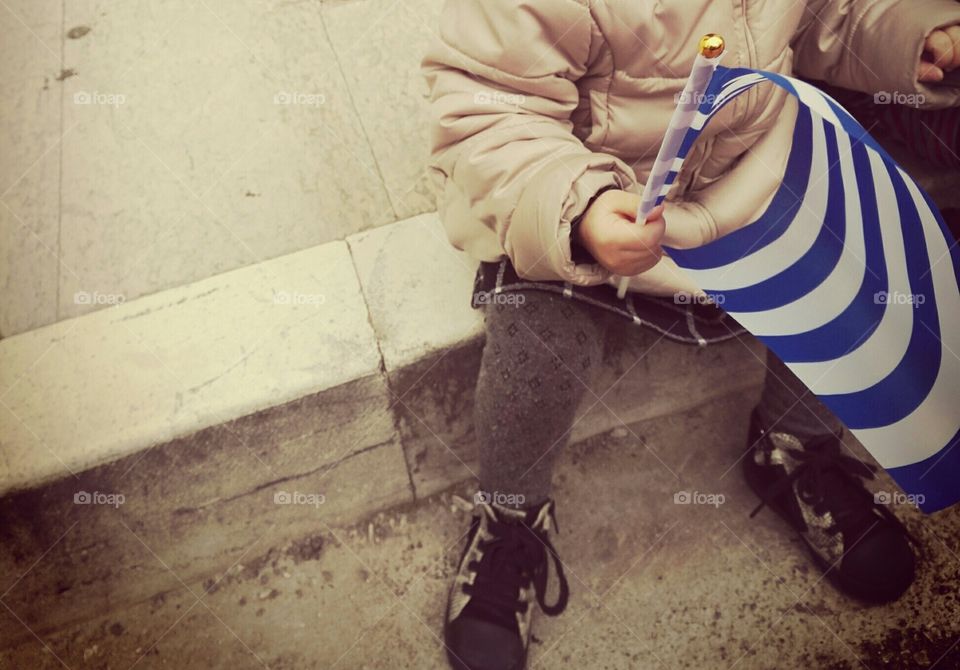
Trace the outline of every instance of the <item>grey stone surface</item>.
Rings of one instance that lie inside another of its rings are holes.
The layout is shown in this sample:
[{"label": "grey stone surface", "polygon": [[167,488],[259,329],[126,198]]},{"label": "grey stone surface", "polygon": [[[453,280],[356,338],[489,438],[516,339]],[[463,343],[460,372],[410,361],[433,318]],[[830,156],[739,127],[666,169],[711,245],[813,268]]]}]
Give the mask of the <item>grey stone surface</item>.
[{"label": "grey stone surface", "polygon": [[0,31],[3,35],[0,63],[0,211],[0,336],[5,337],[53,322],[57,315],[59,168],[61,125],[60,94],[60,54],[62,3],[57,0],[8,0],[0,10]]},{"label": "grey stone surface", "polygon": [[[960,603],[957,598],[960,512],[956,509],[928,517],[908,508],[897,509],[926,548],[918,581],[897,604],[869,608],[841,597],[810,564],[802,544],[768,511],[748,520],[754,501],[735,466],[746,436],[747,407],[735,397],[578,442],[561,457],[556,480],[560,530],[555,542],[572,586],[570,608],[559,618],[535,617],[531,668],[715,668],[757,670],[776,668],[944,670],[960,666]],[[45,669],[67,667],[356,668],[391,667],[418,670],[446,668],[440,634],[445,597],[468,517],[449,495],[471,496],[469,486],[377,514],[353,525],[319,523],[296,539],[253,543],[230,564],[127,607],[114,607],[91,620],[2,647],[0,666]],[[672,500],[678,489],[725,495],[720,506],[676,505]],[[62,563],[45,559],[35,568],[56,570]],[[19,626],[7,610],[0,608],[0,620]],[[118,573],[117,579],[137,579],[137,571]],[[885,477],[875,487],[890,485]]]},{"label": "grey stone surface", "polygon": [[90,27],[86,36],[63,41],[65,65],[76,73],[63,82],[63,126],[73,129],[63,143],[63,185],[60,239],[65,270],[60,277],[60,319],[93,310],[99,306],[72,302],[76,291],[120,293],[131,299],[333,240],[396,218],[323,25],[317,3],[208,0],[163,2],[84,0],[66,4],[65,25]]},{"label": "grey stone surface", "polygon": [[444,352],[482,334],[482,314],[469,306],[477,262],[450,246],[436,211],[352,236],[347,239],[383,358],[388,374],[438,352]]},{"label": "grey stone surface", "polygon": [[[0,573],[4,575],[3,602],[22,622],[2,620],[0,637],[7,643],[94,617],[105,611],[138,602],[229,566],[258,545],[281,542],[313,532],[327,524],[349,522],[383,508],[413,500],[400,446],[387,435],[384,442],[358,447],[353,433],[336,436],[322,429],[283,443],[291,427],[286,414],[311,409],[328,428],[338,422],[331,412],[347,394],[338,398],[327,394],[301,402],[299,407],[276,410],[151,450],[140,459],[138,454],[35,491],[8,496],[0,501]],[[264,474],[265,460],[278,467]],[[79,505],[77,496],[85,496],[93,502]]]},{"label": "grey stone surface", "polygon": [[364,130],[398,220],[436,209],[434,193],[425,169],[429,152],[427,85],[418,65],[438,28],[442,0],[361,0],[347,3],[326,3],[321,11],[325,25]]},{"label": "grey stone surface", "polygon": [[[332,242],[42,328],[0,341],[0,436],[0,492],[39,485],[248,414],[380,373],[380,357],[350,255],[345,242]],[[360,414],[372,409],[364,405],[352,408]],[[376,412],[367,417],[376,423]]]}]

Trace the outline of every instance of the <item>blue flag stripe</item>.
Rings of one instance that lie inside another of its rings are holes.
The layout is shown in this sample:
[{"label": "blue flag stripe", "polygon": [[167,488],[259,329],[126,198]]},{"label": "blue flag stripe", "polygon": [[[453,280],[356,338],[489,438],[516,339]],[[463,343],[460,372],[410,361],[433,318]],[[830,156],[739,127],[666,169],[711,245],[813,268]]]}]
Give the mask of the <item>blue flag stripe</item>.
[{"label": "blue flag stripe", "polygon": [[773,349],[787,363],[800,362],[828,361],[847,355],[870,335],[882,319],[887,303],[876,298],[880,295],[889,294],[887,271],[881,236],[873,176],[866,150],[860,142],[852,145],[852,160],[856,168],[857,186],[859,190],[865,252],[865,264],[871,271],[864,270],[860,287],[855,296],[835,318],[816,328],[805,332],[788,335],[770,335],[761,337],[765,344]]},{"label": "blue flag stripe", "polygon": [[828,190],[826,214],[821,224],[821,229],[813,244],[795,263],[766,279],[745,288],[722,291],[724,308],[729,311],[738,313],[770,310],[798,299],[821,283],[831,272],[839,259],[845,234],[844,193],[835,128],[830,124],[820,121],[824,125],[828,165]]},{"label": "blue flag stripe", "polygon": [[[823,395],[819,398],[838,415],[850,429],[870,428],[898,421],[913,412],[928,395],[939,371],[941,357],[940,328],[935,297],[929,271],[930,265],[919,214],[897,169],[890,167],[889,172],[897,196],[908,272],[912,280],[910,295],[924,296],[923,300],[915,306],[912,331],[907,350],[891,374],[870,388],[853,393],[838,395]],[[882,406],[882,413],[876,410]]]}]

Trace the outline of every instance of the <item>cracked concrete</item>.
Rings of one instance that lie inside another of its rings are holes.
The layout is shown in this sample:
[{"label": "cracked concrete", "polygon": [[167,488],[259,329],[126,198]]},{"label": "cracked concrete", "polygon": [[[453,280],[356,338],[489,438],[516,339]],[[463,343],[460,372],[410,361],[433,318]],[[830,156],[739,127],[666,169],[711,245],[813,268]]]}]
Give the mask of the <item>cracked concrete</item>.
[{"label": "cracked concrete", "polygon": [[[561,618],[535,620],[531,668],[720,668],[734,670],[812,667],[834,670],[960,668],[960,600],[955,589],[960,569],[960,513],[956,509],[927,518],[911,508],[897,510],[923,544],[925,553],[918,581],[897,604],[871,608],[842,598],[809,562],[802,544],[768,510],[752,521],[747,517],[755,502],[734,467],[746,437],[746,409],[731,400],[706,404],[682,414],[640,422],[568,447],[555,478],[560,529],[555,542],[571,583],[572,601]],[[268,528],[247,542],[230,563],[207,574],[182,575],[183,581],[126,606],[106,608],[100,615],[3,646],[1,667],[37,668],[153,668],[176,667],[305,669],[390,667],[423,670],[446,667],[439,636],[446,591],[469,516],[452,496],[470,499],[471,487],[457,487],[414,503],[405,503],[351,524],[321,523],[308,505],[297,512],[314,524],[300,524],[300,534],[280,540]],[[151,544],[157,554],[114,575],[115,580],[135,580],[146,565],[176,564],[177,544]],[[680,489],[722,493],[726,499],[719,507],[673,504],[673,493]],[[45,563],[44,570],[58,570],[64,558]],[[12,593],[29,588],[31,574]],[[890,486],[885,477],[874,486]],[[659,461],[678,474],[676,480]]]}]

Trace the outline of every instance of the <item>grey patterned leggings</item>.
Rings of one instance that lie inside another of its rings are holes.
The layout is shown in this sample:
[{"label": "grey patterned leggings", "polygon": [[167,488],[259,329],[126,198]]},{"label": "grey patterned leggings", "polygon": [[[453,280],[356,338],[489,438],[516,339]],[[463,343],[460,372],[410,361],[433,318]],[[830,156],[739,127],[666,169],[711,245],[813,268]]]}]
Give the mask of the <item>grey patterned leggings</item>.
[{"label": "grey patterned leggings", "polygon": [[[512,294],[516,303],[485,306],[486,340],[475,397],[475,423],[480,452],[480,489],[485,491],[524,495],[526,505],[536,504],[549,496],[554,462],[569,435],[577,410],[603,357],[604,342],[610,330],[613,321],[623,319],[583,302],[565,299],[552,293],[534,290]],[[766,381],[758,411],[765,425],[774,425],[803,439],[838,430],[840,423],[776,356],[768,352]]]}]

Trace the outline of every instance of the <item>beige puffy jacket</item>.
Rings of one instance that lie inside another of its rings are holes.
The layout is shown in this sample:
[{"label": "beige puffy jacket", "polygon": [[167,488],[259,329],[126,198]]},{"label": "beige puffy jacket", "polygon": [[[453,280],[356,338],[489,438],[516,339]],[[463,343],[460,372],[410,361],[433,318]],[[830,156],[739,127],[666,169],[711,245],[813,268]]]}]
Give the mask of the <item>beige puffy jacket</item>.
[{"label": "beige puffy jacket", "polygon": [[[960,4],[952,0],[482,0],[448,0],[441,14],[440,31],[422,64],[431,91],[432,157],[430,169],[438,183],[440,214],[452,245],[486,262],[509,256],[520,275],[533,280],[562,280],[585,286],[609,280],[609,273],[597,264],[576,265],[571,259],[570,225],[598,190],[611,185],[640,194],[688,72],[701,34],[713,32],[725,36],[727,46],[722,65],[795,73],[861,91],[924,95],[927,107],[960,105],[960,89],[952,85],[918,85],[915,74],[925,37],[936,28],[960,23]],[[665,243],[685,247],[701,245],[740,225],[776,186],[775,171],[786,159],[784,148],[796,109],[780,90],[766,84],[740,96],[711,122],[691,153],[669,199]],[[667,258],[632,283],[632,289],[663,294],[688,289]]]}]

